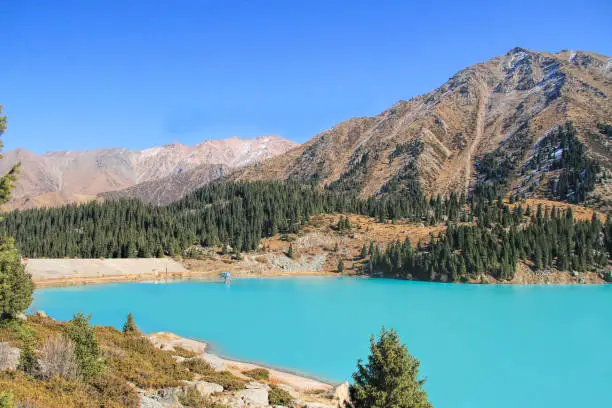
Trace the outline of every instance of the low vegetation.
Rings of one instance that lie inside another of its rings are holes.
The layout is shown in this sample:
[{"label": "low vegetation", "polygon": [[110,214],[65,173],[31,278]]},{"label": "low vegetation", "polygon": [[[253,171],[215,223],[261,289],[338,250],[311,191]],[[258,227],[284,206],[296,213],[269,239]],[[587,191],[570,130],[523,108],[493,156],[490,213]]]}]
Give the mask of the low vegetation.
[{"label": "low vegetation", "polygon": [[261,368],[257,368],[247,371],[243,371],[243,374],[256,380],[269,380],[269,374],[270,374],[268,370]]},{"label": "low vegetation", "polygon": [[269,404],[275,406],[290,406],[293,402],[293,397],[287,391],[272,384],[269,393]]},{"label": "low vegetation", "polygon": [[[236,377],[227,371],[217,372],[207,363],[186,350],[169,352],[158,349],[145,337],[137,332],[123,332],[110,327],[97,327],[89,324],[89,317],[77,313],[71,321],[64,323],[45,317],[29,316],[27,321],[4,320],[0,329],[0,341],[20,348],[22,356],[28,354],[27,363],[21,361],[16,370],[0,372],[0,394],[8,401],[29,406],[57,408],[64,407],[137,407],[140,400],[133,386],[146,390],[182,386],[197,375],[200,379],[222,385],[227,390],[237,390],[245,387],[247,380]],[[187,407],[223,408],[203,397],[193,389],[186,387],[182,397]],[[179,364],[173,356],[179,354],[188,355],[188,360]],[[258,371],[253,374],[263,375]]]},{"label": "low vegetation", "polygon": [[187,368],[189,372],[198,374],[200,379],[223,386],[227,390],[238,390],[244,388],[247,382],[246,380],[237,377],[228,371],[217,371],[204,360],[195,358],[187,360],[182,363],[183,367]]}]

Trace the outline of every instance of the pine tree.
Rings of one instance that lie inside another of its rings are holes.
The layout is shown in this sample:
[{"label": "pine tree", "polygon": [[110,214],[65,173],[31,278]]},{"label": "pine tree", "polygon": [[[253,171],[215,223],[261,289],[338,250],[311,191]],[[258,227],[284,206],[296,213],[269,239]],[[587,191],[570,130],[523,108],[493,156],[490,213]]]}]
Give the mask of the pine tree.
[{"label": "pine tree", "polygon": [[370,355],[366,364],[359,360],[357,364],[357,370],[353,375],[354,382],[349,389],[351,400],[355,408],[428,408],[432,406],[423,387],[425,380],[419,380],[419,361],[409,354],[406,346],[401,344],[398,334],[393,329],[388,331],[384,327],[376,340],[373,335],[370,340]]},{"label": "pine tree", "polygon": [[132,313],[128,313],[126,321],[123,326],[123,333],[125,334],[129,334],[138,333],[139,331],[137,326],[135,323]]},{"label": "pine tree", "polygon": [[341,258],[338,262],[337,266],[337,270],[339,273],[343,273],[344,269],[344,263],[342,259]]}]

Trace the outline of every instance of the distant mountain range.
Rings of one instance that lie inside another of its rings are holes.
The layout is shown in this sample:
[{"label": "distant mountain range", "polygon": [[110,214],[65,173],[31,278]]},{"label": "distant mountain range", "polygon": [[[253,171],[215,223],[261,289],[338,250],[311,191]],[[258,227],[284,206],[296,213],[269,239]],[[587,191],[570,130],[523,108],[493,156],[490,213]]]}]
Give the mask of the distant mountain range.
[{"label": "distant mountain range", "polygon": [[[601,163],[601,173],[594,190],[589,193],[599,207],[609,207],[612,191],[612,140],[610,134],[601,133],[598,124],[612,124],[612,58],[595,53],[565,50],[554,54],[515,48],[504,55],[469,67],[457,73],[440,87],[427,94],[399,102],[377,116],[355,118],[342,122],[301,145],[274,136],[248,140],[236,138],[206,142],[194,147],[173,144],[137,152],[124,149],[107,149],[77,152],[56,152],[39,156],[24,150],[8,152],[0,163],[0,171],[18,161],[22,161],[22,171],[12,207],[21,208],[88,200],[100,195],[105,199],[132,197],[159,204],[172,202],[199,186],[222,177],[231,180],[248,180],[293,179],[314,180],[337,190],[357,193],[362,197],[382,194],[392,185],[412,186],[430,195],[472,191],[478,182],[498,182],[502,172],[506,190],[535,197],[546,196],[546,190],[537,186],[554,184],[560,175],[544,165],[526,173],[523,168],[540,149],[539,143],[557,126],[572,121],[588,156]],[[483,172],[482,160],[489,153],[489,172]]]},{"label": "distant mountain range", "polygon": [[[209,140],[195,146],[186,146],[179,143],[175,143],[139,151],[120,148],[101,149],[81,151],[66,151],[52,152],[40,155],[21,149],[6,152],[0,163],[0,172],[6,172],[14,163],[21,162],[19,178],[12,200],[6,207],[11,208],[29,208],[43,206],[52,206],[73,202],[81,202],[95,199],[99,194],[110,191],[129,189],[137,185],[150,186],[157,180],[173,180],[177,177],[185,191],[199,186],[200,181],[180,175],[192,171],[198,175],[203,182],[212,180],[223,175],[225,170],[240,167],[284,153],[298,144],[277,136],[263,136],[253,139],[243,139],[235,137],[222,140]],[[130,196],[130,192],[143,190],[138,188],[117,195]],[[185,184],[184,180],[192,180],[194,184]]]}]

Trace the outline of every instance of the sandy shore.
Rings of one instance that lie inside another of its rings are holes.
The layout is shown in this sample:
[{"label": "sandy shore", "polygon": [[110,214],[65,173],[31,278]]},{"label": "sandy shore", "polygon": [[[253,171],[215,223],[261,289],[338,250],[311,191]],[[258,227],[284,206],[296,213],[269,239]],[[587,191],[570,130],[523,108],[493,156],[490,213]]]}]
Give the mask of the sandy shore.
[{"label": "sandy shore", "polygon": [[329,391],[333,389],[333,385],[319,380],[298,375],[297,374],[257,364],[228,359],[208,352],[208,345],[204,342],[181,337],[173,333],[165,332],[158,332],[146,335],[157,347],[167,350],[171,350],[175,347],[179,347],[196,353],[206,360],[214,363],[223,365],[226,369],[236,376],[244,378],[248,378],[242,372],[258,368],[264,368],[269,371],[271,381],[278,384],[285,384],[300,392]]},{"label": "sandy shore", "polygon": [[192,278],[218,278],[221,272],[230,271],[233,277],[265,277],[288,276],[331,276],[337,274],[313,270],[295,270],[289,271],[272,268],[254,271],[246,266],[238,265],[228,265],[221,262],[210,265],[205,269],[187,269],[180,263],[171,259],[163,259],[147,258],[145,259],[30,259],[25,261],[26,269],[32,276],[33,280],[37,288],[46,287],[96,284],[147,281],[159,281]]},{"label": "sandy shore", "polygon": [[[231,272],[232,276],[237,278],[246,277],[254,278],[312,276],[340,276],[337,272],[323,270],[293,269],[282,269],[268,265],[262,266],[248,260],[238,262],[228,263],[223,260],[213,260],[201,261],[185,260],[183,264],[171,259],[142,258],[144,259],[31,259],[26,261],[26,270],[30,273],[37,288],[46,287],[148,281],[162,281],[195,278],[218,279],[222,272]],[[487,277],[487,283],[498,284],[601,284],[607,283],[596,273],[588,272],[577,274],[555,271],[534,272],[524,264],[520,262],[513,280],[500,282],[491,277]],[[481,284],[480,280],[476,279],[468,283]],[[348,270],[349,275],[354,271]],[[448,277],[443,275],[444,281]]]}]

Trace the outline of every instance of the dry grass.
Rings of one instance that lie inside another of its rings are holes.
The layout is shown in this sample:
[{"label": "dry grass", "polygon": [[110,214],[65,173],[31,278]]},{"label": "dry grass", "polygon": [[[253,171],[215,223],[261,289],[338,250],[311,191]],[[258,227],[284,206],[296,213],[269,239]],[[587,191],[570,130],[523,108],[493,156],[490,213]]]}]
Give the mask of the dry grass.
[{"label": "dry grass", "polygon": [[58,376],[68,380],[75,380],[79,375],[79,367],[74,345],[66,336],[57,335],[48,338],[45,342],[39,355],[41,370],[43,378],[49,379]]},{"label": "dry grass", "polygon": [[268,370],[261,368],[255,368],[257,369],[246,370],[248,371],[244,371],[241,373],[256,380],[266,380],[266,381],[270,379],[270,374]]},{"label": "dry grass", "polygon": [[126,385],[123,380],[119,383],[106,376],[99,379],[93,384],[80,381],[68,380],[59,377],[55,377],[47,381],[41,381],[20,372],[14,372],[10,373],[0,372],[0,390],[9,390],[13,393],[15,402],[19,404],[25,404],[36,407],[57,408],[77,407],[82,408],[129,408],[138,406],[138,395]]},{"label": "dry grass", "polygon": [[225,390],[238,390],[244,388],[247,382],[243,379],[237,377],[228,371],[223,371],[219,372],[214,370],[207,362],[199,358],[193,358],[182,363],[183,366],[187,368],[190,372],[198,375],[199,379],[221,385]]},{"label": "dry grass", "polygon": [[550,210],[554,207],[564,210],[570,207],[575,218],[579,220],[590,220],[594,214],[597,214],[602,222],[605,220],[606,216],[604,213],[582,206],[561,202],[542,199],[525,199],[512,204],[506,203],[512,208],[520,204],[523,208],[530,207],[534,215],[538,205],[542,205],[543,210],[547,208]]},{"label": "dry grass", "polygon": [[[204,361],[194,357],[195,353],[179,347],[174,351],[163,351],[158,349],[145,337],[139,334],[125,334],[111,327],[96,327],[96,333],[106,367],[105,373],[95,378],[86,380],[79,378],[72,344],[63,335],[64,324],[49,318],[30,316],[27,322],[21,323],[15,322],[0,329],[0,338],[17,346],[22,346],[21,333],[26,331],[32,334],[36,340],[38,357],[42,360],[43,374],[39,379],[20,372],[0,372],[0,392],[8,391],[12,392],[16,404],[28,404],[35,407],[63,408],[68,407],[90,408],[97,407],[113,408],[138,406],[139,398],[133,387],[152,389],[181,386],[185,385],[184,381],[193,379],[196,375],[201,379],[219,384],[225,388],[232,390],[244,388],[246,381],[235,376],[228,372],[216,372]],[[187,396],[189,401],[198,403],[197,407],[220,407],[191,393]],[[190,359],[183,363],[177,363],[173,355],[180,355]]]},{"label": "dry grass", "polygon": [[99,327],[96,332],[109,370],[113,374],[142,388],[148,389],[180,386],[184,380],[191,380],[194,376],[172,357],[172,353],[160,350],[154,347],[150,341],[140,335],[125,335],[112,327]]}]

